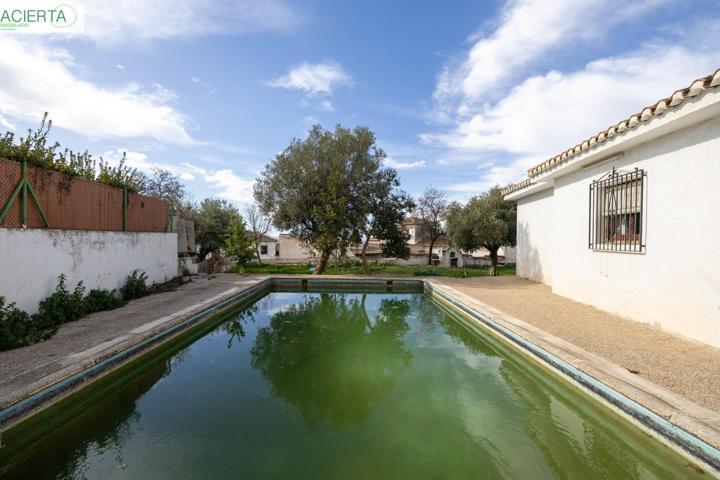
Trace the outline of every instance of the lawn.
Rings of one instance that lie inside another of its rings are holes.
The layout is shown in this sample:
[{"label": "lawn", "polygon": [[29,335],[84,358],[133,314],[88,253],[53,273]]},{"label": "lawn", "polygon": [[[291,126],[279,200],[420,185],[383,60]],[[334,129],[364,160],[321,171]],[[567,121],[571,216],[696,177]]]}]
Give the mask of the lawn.
[{"label": "lawn", "polygon": [[[489,267],[454,268],[434,266],[403,266],[384,263],[371,263],[369,266],[371,275],[378,276],[403,276],[407,277],[422,276],[438,276],[463,278],[488,276]],[[236,267],[233,271],[237,273],[258,274],[312,274],[312,265],[306,264],[269,264],[251,264],[244,267]],[[328,275],[349,274],[364,275],[363,266],[358,262],[343,262],[336,264],[331,262],[324,273]],[[515,275],[515,264],[498,265],[498,275]]]}]

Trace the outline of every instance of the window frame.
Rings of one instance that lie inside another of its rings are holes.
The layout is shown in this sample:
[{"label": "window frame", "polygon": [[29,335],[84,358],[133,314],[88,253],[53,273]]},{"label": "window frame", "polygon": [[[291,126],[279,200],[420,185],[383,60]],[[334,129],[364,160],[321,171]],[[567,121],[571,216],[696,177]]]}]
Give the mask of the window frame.
[{"label": "window frame", "polygon": [[267,255],[268,253],[268,246],[266,245],[260,245],[260,254],[263,255]]},{"label": "window frame", "polygon": [[645,241],[645,196],[647,173],[642,169],[636,168],[631,171],[624,172],[616,170],[613,166],[611,171],[590,183],[589,188],[588,221],[588,248],[594,251],[616,253],[644,253],[646,248]]}]

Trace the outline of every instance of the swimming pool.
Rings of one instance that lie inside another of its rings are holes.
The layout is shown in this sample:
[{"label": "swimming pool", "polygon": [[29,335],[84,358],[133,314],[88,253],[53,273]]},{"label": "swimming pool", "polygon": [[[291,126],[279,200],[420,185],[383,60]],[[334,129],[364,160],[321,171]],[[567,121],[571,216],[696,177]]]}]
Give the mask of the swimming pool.
[{"label": "swimming pool", "polygon": [[3,434],[0,452],[0,478],[419,478],[704,478],[683,457],[529,362],[465,320],[418,292],[274,291],[253,302],[206,322],[202,328],[147,355]]}]

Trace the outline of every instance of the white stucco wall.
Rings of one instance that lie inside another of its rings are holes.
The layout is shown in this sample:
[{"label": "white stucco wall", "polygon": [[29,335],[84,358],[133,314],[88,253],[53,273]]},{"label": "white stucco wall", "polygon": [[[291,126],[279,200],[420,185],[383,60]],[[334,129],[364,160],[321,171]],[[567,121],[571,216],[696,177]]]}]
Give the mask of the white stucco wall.
[{"label": "white stucco wall", "polygon": [[[261,260],[273,260],[277,258],[275,254],[278,242],[266,241],[268,242],[261,242],[258,249]],[[267,253],[263,254],[261,249],[264,245],[267,249]]]},{"label": "white stucco wall", "polygon": [[[555,178],[554,189],[518,200],[518,274],[536,279],[531,273],[540,265],[545,269],[545,264],[552,264],[552,275],[546,283],[551,283],[554,292],[600,308],[623,317],[652,324],[661,328],[720,347],[720,191],[720,116],[697,125],[665,135],[625,151],[623,157]],[[613,166],[622,170],[641,168],[647,172],[643,237],[647,246],[643,254],[596,252],[588,248],[588,190],[590,182],[606,173]],[[554,248],[537,248],[539,258],[530,250],[550,238]]]},{"label": "white stucco wall", "polygon": [[4,296],[8,302],[16,302],[18,307],[32,313],[36,312],[38,303],[54,291],[58,275],[65,274],[69,288],[74,288],[78,281],[83,280],[88,291],[93,288],[115,289],[123,284],[127,275],[136,269],[147,272],[149,283],[169,280],[178,274],[177,233],[144,233],[27,229],[11,229],[1,228],[0,233],[0,296]]},{"label": "white stucco wall", "polygon": [[516,271],[519,276],[551,285],[552,279],[555,239],[554,234],[554,200],[551,189],[518,200],[517,221]]}]

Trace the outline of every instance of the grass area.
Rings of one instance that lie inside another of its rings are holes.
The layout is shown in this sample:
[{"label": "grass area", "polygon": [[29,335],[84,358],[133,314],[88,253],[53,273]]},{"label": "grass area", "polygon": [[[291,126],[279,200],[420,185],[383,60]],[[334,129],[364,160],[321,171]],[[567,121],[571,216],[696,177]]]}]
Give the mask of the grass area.
[{"label": "grass area", "polygon": [[[462,278],[487,276],[489,272],[489,267],[454,268],[434,266],[404,266],[381,263],[376,264],[372,263],[369,266],[371,275],[380,276],[402,276],[406,277],[423,276],[438,276]],[[311,274],[313,266],[309,264],[251,264],[244,267],[236,267],[233,271],[237,273],[258,274]],[[363,266],[358,262],[343,262],[336,265],[331,262],[324,273],[328,275],[349,274],[364,275]],[[498,275],[515,275],[515,264],[498,265]]]}]

